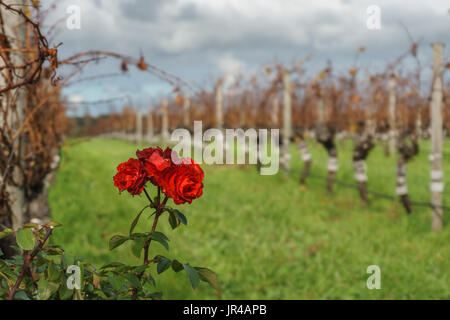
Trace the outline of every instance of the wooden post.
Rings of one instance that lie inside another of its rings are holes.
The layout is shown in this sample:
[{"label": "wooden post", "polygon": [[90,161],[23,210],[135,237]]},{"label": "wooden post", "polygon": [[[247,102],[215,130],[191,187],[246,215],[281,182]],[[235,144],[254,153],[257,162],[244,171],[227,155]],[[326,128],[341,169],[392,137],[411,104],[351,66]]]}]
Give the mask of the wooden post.
[{"label": "wooden post", "polygon": [[153,139],[153,130],[154,132],[153,123],[153,116],[152,109],[149,105],[147,115],[147,139],[149,144],[151,144]]},{"label": "wooden post", "polygon": [[133,112],[131,112],[128,116],[128,132],[127,137],[128,141],[133,142],[135,139],[135,129],[134,127],[135,123],[135,119],[133,115]]},{"label": "wooden post", "polygon": [[190,126],[190,117],[189,113],[190,105],[190,97],[189,93],[185,93],[184,97],[183,110],[183,124],[185,128],[189,128]]},{"label": "wooden post", "polygon": [[140,110],[137,110],[136,113],[136,142],[137,144],[141,144],[142,142],[143,133],[142,132],[142,114]]},{"label": "wooden post", "polygon": [[273,99],[273,110],[271,116],[271,120],[274,127],[278,127],[279,123],[279,101],[277,97],[275,96]]},{"label": "wooden post", "polygon": [[432,211],[432,230],[436,232],[440,231],[442,228],[443,217],[442,198],[442,194],[444,189],[442,163],[443,133],[442,107],[443,91],[442,81],[443,73],[443,53],[444,43],[433,43],[433,84],[432,91],[431,114],[431,133],[432,153],[430,158],[432,163],[431,166],[431,201],[433,206]]},{"label": "wooden post", "polygon": [[373,103],[375,104],[369,104],[368,107],[365,112],[366,118],[367,119],[366,123],[367,131],[370,136],[375,137],[376,134],[375,129],[375,110],[377,110],[377,102]]},{"label": "wooden post", "polygon": [[165,98],[162,102],[161,113],[162,111],[162,118],[161,133],[163,141],[163,142],[167,142],[169,138],[169,134],[168,125],[169,127],[168,118],[168,100],[166,99]]},{"label": "wooden post", "polygon": [[222,83],[222,79],[218,79],[216,83],[216,98],[215,102],[216,112],[216,123],[217,129],[222,130],[223,128],[223,102]]},{"label": "wooden post", "polygon": [[319,124],[323,124],[325,120],[325,113],[324,102],[323,93],[323,89],[324,88],[320,87],[319,95],[318,108],[318,120]]},{"label": "wooden post", "polygon": [[283,149],[281,154],[282,164],[286,174],[288,175],[290,172],[290,149],[291,127],[291,115],[292,111],[291,100],[291,84],[290,73],[284,69],[283,72],[283,83],[284,87],[283,96],[283,138],[282,145]]},{"label": "wooden post", "polygon": [[120,132],[119,139],[126,140],[127,134],[127,117],[125,113],[123,112],[122,111],[120,122],[120,127],[121,131]]},{"label": "wooden post", "polygon": [[[422,101],[420,96],[416,98],[416,101],[419,101],[419,104],[417,118],[416,129],[419,139],[422,138]],[[420,95],[420,93],[417,93],[417,95]]]},{"label": "wooden post", "polygon": [[395,115],[396,99],[396,79],[394,74],[392,74],[389,80],[389,123],[390,127],[389,138],[390,138],[389,143],[389,150],[391,156],[395,153],[396,127],[396,119]]}]

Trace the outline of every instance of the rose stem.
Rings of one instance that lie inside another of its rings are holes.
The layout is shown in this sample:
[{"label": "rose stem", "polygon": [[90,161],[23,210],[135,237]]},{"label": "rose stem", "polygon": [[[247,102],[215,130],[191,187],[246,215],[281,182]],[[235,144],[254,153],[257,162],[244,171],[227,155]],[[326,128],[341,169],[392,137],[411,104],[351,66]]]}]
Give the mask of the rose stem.
[{"label": "rose stem", "polygon": [[[150,234],[151,234],[155,231],[157,226],[158,220],[163,211],[168,200],[168,197],[166,196],[162,203],[159,203],[160,195],[160,190],[158,187],[158,203],[156,209],[155,217]],[[149,246],[151,242],[151,239],[148,239],[144,245],[144,265],[147,265],[151,262],[148,260],[148,256]]]},{"label": "rose stem", "polygon": [[151,204],[152,207],[156,207],[155,206],[153,202],[146,189],[144,188],[143,190],[147,198]]}]

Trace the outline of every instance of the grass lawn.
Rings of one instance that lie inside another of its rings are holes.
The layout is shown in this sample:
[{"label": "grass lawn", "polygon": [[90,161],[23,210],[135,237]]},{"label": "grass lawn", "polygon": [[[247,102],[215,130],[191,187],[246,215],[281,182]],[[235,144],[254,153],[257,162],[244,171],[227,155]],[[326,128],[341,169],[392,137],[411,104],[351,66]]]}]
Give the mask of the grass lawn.
[{"label": "grass lawn", "polygon": [[[306,188],[299,188],[298,179],[303,165],[298,150],[292,145],[292,175],[287,179],[282,173],[272,176],[259,176],[254,166],[202,166],[205,171],[204,195],[190,204],[178,207],[188,217],[188,224],[172,231],[166,217],[161,217],[158,230],[167,234],[171,240],[169,253],[159,243],[152,243],[150,255],[163,254],[197,266],[207,267],[218,273],[223,299],[450,299],[450,212],[445,212],[443,232],[436,234],[431,232],[431,212],[430,208],[416,207],[409,217],[399,202],[371,197],[371,204],[367,208],[361,204],[357,190],[336,186],[334,195],[327,195],[325,181],[309,177]],[[75,254],[98,266],[114,261],[126,261],[136,265],[141,262],[131,254],[127,244],[112,251],[108,251],[108,239],[115,234],[127,234],[130,224],[140,209],[147,204],[145,196],[132,197],[127,193],[119,194],[112,181],[116,166],[134,155],[137,147],[131,143],[115,140],[96,139],[63,148],[63,160],[55,182],[50,191],[50,201],[54,220],[63,223],[63,227],[55,230],[54,242],[63,246],[69,254]],[[193,291],[185,274],[168,271],[155,277],[164,299],[215,299],[214,289],[203,283]],[[395,158],[385,158],[378,145],[368,158],[368,189],[395,195]],[[408,166],[408,187],[413,201],[430,201],[428,152],[422,152]],[[339,152],[340,167],[336,178],[353,184],[353,170],[351,162],[352,144],[350,140]],[[324,149],[315,143],[310,143],[313,160],[312,173],[324,176],[327,158]],[[369,290],[366,286],[367,275],[366,270],[369,265],[378,265],[381,269],[381,290]],[[447,154],[444,158],[444,174],[447,184],[443,203],[450,207],[450,160]],[[150,220],[141,219],[136,231],[150,230]],[[429,142],[424,142],[422,148],[429,150]],[[445,150],[450,150],[449,140]],[[156,191],[149,187],[150,194]]]}]

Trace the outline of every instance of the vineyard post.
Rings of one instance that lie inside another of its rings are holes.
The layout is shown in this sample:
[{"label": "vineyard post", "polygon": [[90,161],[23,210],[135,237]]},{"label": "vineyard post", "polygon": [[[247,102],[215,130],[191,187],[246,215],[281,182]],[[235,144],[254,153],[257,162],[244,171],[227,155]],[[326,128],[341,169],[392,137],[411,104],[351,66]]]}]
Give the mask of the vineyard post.
[{"label": "vineyard post", "polygon": [[122,138],[123,140],[127,140],[128,126],[128,118],[126,113],[122,113]]},{"label": "vineyard post", "polygon": [[185,128],[188,128],[189,126],[190,119],[189,115],[190,103],[190,96],[188,92],[186,92],[184,96],[183,107],[183,123]]},{"label": "vineyard post", "polygon": [[366,119],[366,125],[369,136],[370,134],[373,138],[375,135],[376,124],[375,117],[375,111],[377,108],[377,104],[376,100],[374,103],[373,101],[369,103],[367,108],[365,111]]},{"label": "vineyard post", "polygon": [[432,209],[432,230],[436,232],[440,231],[442,228],[443,215],[442,202],[442,194],[444,189],[442,163],[443,133],[442,107],[443,89],[442,83],[443,71],[443,53],[444,43],[433,43],[433,75],[432,90],[431,113],[431,124],[432,128],[431,133],[432,153],[430,157],[431,162],[431,201],[433,206]]},{"label": "vineyard post", "polygon": [[141,144],[142,142],[143,133],[142,132],[143,128],[142,127],[142,114],[140,110],[137,110],[136,113],[136,142],[137,144]]},{"label": "vineyard post", "polygon": [[162,107],[161,110],[162,114],[161,131],[162,139],[164,143],[168,141],[169,136],[168,125],[168,101],[167,99],[163,99],[162,103]]},{"label": "vineyard post", "polygon": [[216,83],[216,94],[215,105],[216,121],[216,125],[217,129],[222,130],[223,128],[223,102],[222,83],[222,79],[218,79]]},{"label": "vineyard post", "polygon": [[283,69],[283,83],[284,87],[283,96],[283,143],[282,148],[283,148],[281,156],[282,164],[286,174],[289,174],[290,170],[290,149],[291,127],[292,126],[291,119],[292,108],[291,103],[291,84],[290,73],[285,69]]},{"label": "vineyard post", "polygon": [[325,117],[324,102],[323,93],[323,89],[321,86],[319,89],[319,93],[318,110],[318,123],[320,124],[324,124]]},{"label": "vineyard post", "polygon": [[395,151],[396,124],[395,110],[396,104],[396,79],[394,74],[393,73],[390,77],[389,82],[389,124],[390,128],[389,137],[389,149],[390,155],[394,155]]},{"label": "vineyard post", "polygon": [[135,139],[135,118],[133,112],[131,112],[129,113],[127,118],[128,120],[128,136],[127,134],[128,141],[129,141],[133,142]]},{"label": "vineyard post", "polygon": [[279,123],[279,101],[277,97],[275,96],[273,99],[273,111],[271,115],[272,124],[276,127],[278,127]]},{"label": "vineyard post", "polygon": [[153,124],[153,120],[152,107],[150,106],[148,107],[147,116],[147,139],[149,144],[151,144],[153,139],[153,129],[154,131]]},{"label": "vineyard post", "polygon": [[418,132],[418,137],[421,138],[422,136],[422,102],[421,100],[419,103],[417,119],[416,128],[417,134]]}]

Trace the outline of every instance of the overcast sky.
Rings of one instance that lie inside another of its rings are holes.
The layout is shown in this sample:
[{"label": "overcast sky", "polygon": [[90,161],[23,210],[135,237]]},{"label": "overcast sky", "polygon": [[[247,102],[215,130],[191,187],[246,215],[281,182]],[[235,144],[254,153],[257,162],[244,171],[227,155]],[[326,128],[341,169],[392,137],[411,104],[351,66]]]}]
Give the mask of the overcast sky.
[{"label": "overcast sky", "polygon": [[[431,65],[431,42],[438,41],[446,43],[445,57],[448,61],[450,33],[450,4],[448,0],[414,0],[410,1],[390,0],[377,1],[369,0],[212,0],[59,0],[47,23],[69,16],[66,11],[70,5],[77,5],[81,10],[81,29],[69,30],[63,20],[54,43],[64,42],[59,52],[61,58],[76,52],[95,49],[112,51],[138,57],[142,53],[148,62],[185,80],[211,84],[215,77],[243,72],[249,74],[256,71],[263,64],[277,61],[290,64],[312,53],[312,60],[305,66],[311,74],[319,71],[330,58],[337,72],[346,70],[352,65],[355,53],[360,45],[368,48],[358,62],[358,66],[374,71],[381,68],[407,50],[410,45],[408,37],[400,22],[406,26],[414,39],[422,39],[419,56],[424,66],[424,76]],[[75,100],[90,101],[125,95],[131,96],[135,105],[144,107],[152,99],[168,93],[171,89],[168,85],[146,73],[140,73],[131,68],[128,76],[81,83],[66,90],[66,94]],[[370,5],[377,5],[381,11],[381,28],[377,30],[368,30],[366,22],[369,17],[366,11]],[[100,64],[90,69],[83,77],[95,74],[118,72],[119,61]],[[40,1],[44,8],[54,1]],[[97,105],[97,112],[103,112],[105,108]]]}]

